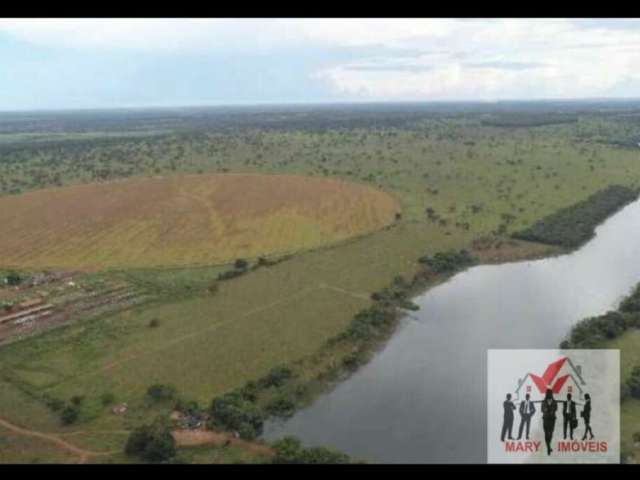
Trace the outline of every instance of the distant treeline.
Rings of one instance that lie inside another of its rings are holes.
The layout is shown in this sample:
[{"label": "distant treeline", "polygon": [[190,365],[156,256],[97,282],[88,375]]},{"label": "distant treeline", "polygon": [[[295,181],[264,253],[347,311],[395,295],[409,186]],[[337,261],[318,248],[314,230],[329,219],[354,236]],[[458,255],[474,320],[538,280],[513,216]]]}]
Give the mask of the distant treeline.
[{"label": "distant treeline", "polygon": [[427,119],[480,115],[489,116],[484,123],[488,125],[511,127],[524,127],[563,123],[576,122],[579,114],[596,115],[608,115],[636,114],[640,113],[640,101],[511,101],[490,103],[482,102],[418,102],[294,105],[192,107],[28,112],[0,112],[0,134],[32,133],[108,132],[112,131],[125,132],[204,130],[235,131],[246,129],[285,129],[319,130],[338,128],[392,127]]},{"label": "distant treeline", "polygon": [[482,124],[487,126],[504,127],[533,127],[556,124],[575,123],[579,120],[577,114],[555,113],[550,112],[534,113],[523,112],[511,113],[512,112],[499,114],[483,120]]},{"label": "distant treeline", "polygon": [[563,209],[542,219],[527,229],[512,234],[513,238],[538,242],[570,248],[575,248],[593,237],[596,226],[617,210],[636,199],[639,193],[631,188],[619,185],[613,185],[595,193],[585,200]]}]

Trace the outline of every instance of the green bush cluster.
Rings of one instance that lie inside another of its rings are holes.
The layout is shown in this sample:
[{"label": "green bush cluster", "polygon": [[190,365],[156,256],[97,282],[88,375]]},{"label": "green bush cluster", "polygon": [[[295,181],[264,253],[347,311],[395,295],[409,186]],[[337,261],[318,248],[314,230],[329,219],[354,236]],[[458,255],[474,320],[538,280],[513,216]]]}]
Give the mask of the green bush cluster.
[{"label": "green bush cluster", "polygon": [[125,454],[132,456],[137,456],[145,460],[152,462],[167,462],[175,456],[176,452],[175,441],[164,419],[159,418],[150,425],[143,425],[133,430],[129,436],[125,448]]},{"label": "green bush cluster", "polygon": [[623,300],[620,305],[619,310],[623,312],[629,313],[636,312],[640,312],[640,283],[633,289],[632,293]]},{"label": "green bush cluster", "polygon": [[640,399],[640,366],[635,366],[632,371],[630,376],[626,383],[628,390],[630,396],[636,399]]},{"label": "green bush cluster", "polygon": [[79,405],[71,404],[73,405],[68,405],[62,410],[61,415],[61,420],[64,425],[69,425],[77,422],[80,413],[79,410]]},{"label": "green bush cluster", "polygon": [[355,315],[346,331],[342,335],[342,337],[358,340],[365,340],[379,333],[383,327],[388,326],[393,323],[395,316],[393,310],[377,305],[373,305],[359,312]]},{"label": "green bush cluster", "polygon": [[560,345],[561,348],[599,348],[607,341],[616,338],[631,328],[640,328],[640,283],[632,291],[630,295],[623,299],[617,311],[611,311],[599,316],[586,318],[582,320],[573,326],[565,340]]},{"label": "green bush cluster", "polygon": [[508,128],[515,128],[536,127],[548,125],[574,123],[578,123],[578,114],[548,112],[538,113],[523,112],[511,113],[503,112],[498,114],[494,114],[489,118],[482,120],[482,124],[488,126]]},{"label": "green bush cluster", "polygon": [[258,386],[264,388],[275,387],[279,387],[283,385],[290,379],[294,377],[294,372],[289,368],[285,366],[278,366],[271,369],[267,375],[259,380],[258,381]]},{"label": "green bush cluster", "polygon": [[154,384],[148,388],[147,393],[147,397],[155,401],[170,400],[175,398],[176,394],[176,388],[170,385]]},{"label": "green bush cluster", "polygon": [[5,278],[6,282],[7,285],[12,286],[17,286],[21,284],[23,280],[22,276],[17,272],[13,271],[12,271],[7,274]]},{"label": "green bush cluster", "polygon": [[637,192],[630,188],[619,185],[613,185],[595,193],[585,200],[572,205],[544,218],[528,228],[513,234],[513,238],[561,246],[567,248],[575,248],[593,237],[596,226],[621,207],[637,199]]},{"label": "green bush cluster", "polygon": [[336,450],[323,447],[317,447],[307,448],[303,447],[299,439],[292,436],[287,436],[274,442],[272,446],[275,453],[271,463],[280,464],[347,464],[352,462],[349,456]]},{"label": "green bush cluster", "polygon": [[562,342],[561,348],[599,348],[605,341],[613,339],[621,335],[630,326],[629,323],[636,323],[635,316],[631,319],[619,312],[615,311],[611,311],[596,317],[590,317],[582,320],[572,327],[566,340]]},{"label": "green bush cluster", "polygon": [[423,256],[418,259],[419,262],[427,265],[436,273],[445,273],[454,272],[460,270],[476,263],[476,259],[465,249],[457,251],[439,252],[431,256]]},{"label": "green bush cluster", "polygon": [[210,411],[213,424],[228,430],[233,430],[238,432],[242,438],[250,440],[258,436],[262,431],[264,420],[264,414],[260,408],[251,400],[238,391],[234,391],[214,399],[212,402]]}]

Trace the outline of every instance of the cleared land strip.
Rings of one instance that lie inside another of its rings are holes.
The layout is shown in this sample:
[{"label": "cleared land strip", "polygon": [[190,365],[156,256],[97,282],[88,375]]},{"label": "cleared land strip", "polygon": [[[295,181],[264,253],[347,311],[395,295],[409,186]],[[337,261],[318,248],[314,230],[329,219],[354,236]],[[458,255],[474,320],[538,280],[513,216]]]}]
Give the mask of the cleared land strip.
[{"label": "cleared land strip", "polygon": [[138,352],[105,365],[100,368],[77,375],[66,379],[57,384],[56,387],[64,383],[100,373],[111,369],[117,366],[163,350],[171,346],[201,335],[205,332],[215,330],[238,320],[238,318],[245,318],[263,311],[288,302],[298,297],[306,295],[317,289],[315,287],[308,287],[289,296],[247,311],[239,317],[233,317],[226,321],[214,324],[207,327],[184,335],[176,338],[156,348],[151,349]]},{"label": "cleared land strip", "polygon": [[92,456],[102,456],[111,455],[118,452],[97,452],[83,449],[64,440],[55,435],[26,429],[13,424],[6,420],[0,417],[0,426],[5,428],[16,434],[40,439],[52,443],[61,448],[71,452],[79,457],[79,463],[84,463]]},{"label": "cleared land strip", "polygon": [[338,287],[322,283],[318,285],[320,289],[326,289],[334,291],[360,299],[366,300],[370,300],[371,296],[369,294],[363,293],[352,292]]}]

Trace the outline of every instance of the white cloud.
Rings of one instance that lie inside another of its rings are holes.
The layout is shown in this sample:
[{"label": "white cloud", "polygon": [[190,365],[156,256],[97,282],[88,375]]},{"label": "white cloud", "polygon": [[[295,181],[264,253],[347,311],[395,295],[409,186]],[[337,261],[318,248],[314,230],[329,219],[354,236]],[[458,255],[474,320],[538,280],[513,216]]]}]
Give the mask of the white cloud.
[{"label": "white cloud", "polygon": [[554,19],[472,19],[466,20],[444,19],[2,19],[0,23],[0,31],[30,43],[54,47],[99,51],[116,50],[162,54],[205,53],[209,52],[286,54],[295,49],[298,54],[306,48],[326,48],[363,47],[361,57],[350,63],[336,60],[332,65],[324,63],[308,74],[324,80],[341,94],[374,99],[448,99],[600,96],[614,89],[622,82],[632,83],[640,80],[640,23],[626,20],[581,21]]},{"label": "white cloud", "polygon": [[117,49],[162,52],[199,52],[211,50],[264,50],[312,45],[325,46],[355,46],[377,44],[394,45],[406,37],[421,35],[436,37],[446,35],[454,21],[409,19],[200,19],[0,19],[0,30],[26,41],[45,46],[86,49]]},{"label": "white cloud", "polygon": [[[327,79],[343,94],[370,98],[401,99],[477,99],[605,96],[623,81],[640,80],[640,28],[615,29],[610,26],[583,28],[573,22],[561,20],[476,20],[456,23],[447,35],[423,43],[449,53],[437,56],[426,55],[412,59],[377,58],[362,69],[363,61],[351,64],[335,65],[317,72],[318,77]],[[422,38],[407,38],[401,45],[418,47]]]}]

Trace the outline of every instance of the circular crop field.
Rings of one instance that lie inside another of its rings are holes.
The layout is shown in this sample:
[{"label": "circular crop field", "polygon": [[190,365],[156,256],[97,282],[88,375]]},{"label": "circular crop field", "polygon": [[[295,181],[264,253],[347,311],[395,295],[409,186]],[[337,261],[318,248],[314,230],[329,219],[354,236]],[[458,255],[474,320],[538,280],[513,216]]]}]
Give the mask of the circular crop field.
[{"label": "circular crop field", "polygon": [[226,174],[157,177],[48,189],[0,198],[0,224],[4,233],[0,237],[0,263],[4,266],[31,268],[91,268],[169,266],[226,263],[242,257],[247,258],[317,247],[376,230],[392,222],[400,207],[394,197],[375,189],[334,179],[288,175]]}]

